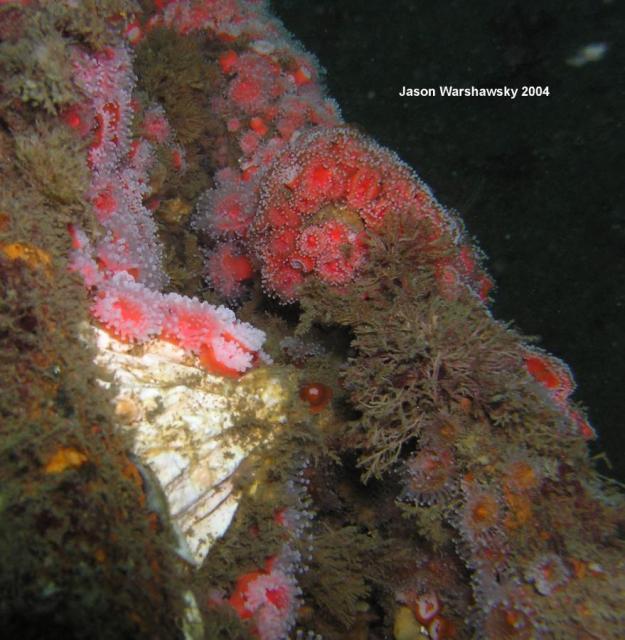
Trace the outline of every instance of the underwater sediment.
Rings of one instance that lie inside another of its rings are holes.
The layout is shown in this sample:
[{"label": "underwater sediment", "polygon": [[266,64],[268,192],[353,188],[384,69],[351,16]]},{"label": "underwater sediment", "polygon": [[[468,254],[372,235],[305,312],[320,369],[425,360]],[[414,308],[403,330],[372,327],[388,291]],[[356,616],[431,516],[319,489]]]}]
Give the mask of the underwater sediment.
[{"label": "underwater sediment", "polygon": [[490,279],[460,220],[438,203],[426,185],[395,155],[343,122],[338,106],[324,93],[318,64],[257,1],[110,1],[105,2],[7,3],[0,8],[1,124],[0,269],[2,288],[2,559],[0,627],[15,637],[252,638],[619,638],[625,621],[624,497],[620,488],[595,471],[586,447],[595,432],[571,397],[575,385],[568,367],[489,314]]}]

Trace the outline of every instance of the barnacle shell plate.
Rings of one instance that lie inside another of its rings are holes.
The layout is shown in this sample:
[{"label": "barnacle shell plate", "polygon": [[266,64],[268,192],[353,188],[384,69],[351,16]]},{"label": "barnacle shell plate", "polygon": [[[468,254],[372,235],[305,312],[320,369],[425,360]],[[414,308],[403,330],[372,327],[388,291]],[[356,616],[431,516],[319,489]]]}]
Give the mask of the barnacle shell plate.
[{"label": "barnacle shell plate", "polygon": [[237,509],[239,498],[232,481],[234,472],[261,441],[248,438],[243,445],[234,437],[228,437],[240,410],[253,411],[258,418],[280,424],[286,423],[286,399],[281,383],[266,373],[258,378],[258,384],[237,384],[209,374],[188,354],[170,343],[155,340],[139,347],[120,342],[100,329],[95,329],[97,352],[96,363],[107,369],[110,380],[101,380],[101,385],[115,389],[118,414],[132,438],[132,452],[149,469],[158,482],[166,501],[167,516],[178,537],[178,553],[194,565],[201,564],[213,543],[225,533]]}]

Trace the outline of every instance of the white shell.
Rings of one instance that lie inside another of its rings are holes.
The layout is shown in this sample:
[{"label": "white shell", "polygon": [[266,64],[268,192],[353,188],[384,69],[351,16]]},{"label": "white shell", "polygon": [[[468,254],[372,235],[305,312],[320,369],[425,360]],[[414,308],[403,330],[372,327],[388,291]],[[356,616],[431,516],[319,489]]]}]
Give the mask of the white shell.
[{"label": "white shell", "polygon": [[[258,443],[253,441],[243,447],[233,438],[224,438],[234,423],[233,419],[243,407],[263,419],[270,418],[274,424],[285,423],[286,395],[280,382],[265,371],[248,373],[243,384],[208,374],[193,357],[171,344],[156,340],[138,347],[119,342],[103,331],[95,328],[97,348],[96,363],[106,368],[113,381],[100,381],[102,385],[113,388],[116,393],[117,412],[133,439],[133,453],[151,470],[161,486],[167,501],[170,521],[179,535],[179,553],[194,565],[201,564],[214,541],[225,533],[237,509],[239,498],[231,482],[233,474]],[[256,373],[258,378],[256,385],[249,381]]]}]

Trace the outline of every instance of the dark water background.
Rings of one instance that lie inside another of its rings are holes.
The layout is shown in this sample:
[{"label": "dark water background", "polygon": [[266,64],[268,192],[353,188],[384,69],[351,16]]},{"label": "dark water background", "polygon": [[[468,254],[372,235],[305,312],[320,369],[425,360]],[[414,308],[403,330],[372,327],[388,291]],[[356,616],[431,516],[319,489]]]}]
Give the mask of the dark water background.
[{"label": "dark water background", "polygon": [[[381,143],[396,151],[428,183],[442,203],[460,212],[468,228],[488,256],[488,268],[498,284],[493,312],[498,319],[511,320],[526,334],[540,336],[542,346],[571,365],[579,386],[575,398],[586,406],[601,439],[593,451],[606,450],[614,468],[605,472],[625,482],[625,21],[625,12],[618,0],[521,2],[494,0],[475,2],[451,1],[367,0],[273,0],[271,7],[306,48],[316,54],[327,71],[327,90],[340,104],[346,121],[360,126]],[[400,98],[401,87],[436,87],[440,85],[491,87],[549,86],[549,97],[503,98]],[[609,46],[602,60],[577,67],[566,63],[583,45],[604,41]]]}]

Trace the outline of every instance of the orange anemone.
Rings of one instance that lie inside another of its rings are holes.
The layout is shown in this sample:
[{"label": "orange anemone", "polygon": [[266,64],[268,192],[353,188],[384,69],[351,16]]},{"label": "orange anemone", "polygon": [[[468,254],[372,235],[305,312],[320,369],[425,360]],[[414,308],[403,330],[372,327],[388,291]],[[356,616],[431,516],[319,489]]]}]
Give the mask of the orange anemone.
[{"label": "orange anemone", "polygon": [[309,404],[309,411],[314,414],[319,413],[328,405],[332,397],[332,391],[330,387],[321,383],[308,383],[300,386],[300,398]]}]

